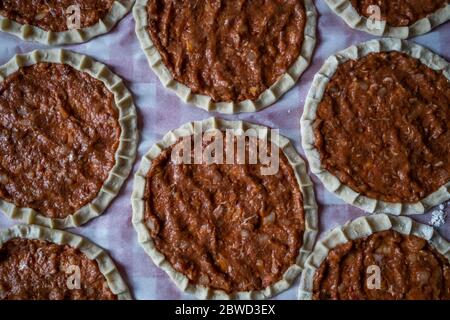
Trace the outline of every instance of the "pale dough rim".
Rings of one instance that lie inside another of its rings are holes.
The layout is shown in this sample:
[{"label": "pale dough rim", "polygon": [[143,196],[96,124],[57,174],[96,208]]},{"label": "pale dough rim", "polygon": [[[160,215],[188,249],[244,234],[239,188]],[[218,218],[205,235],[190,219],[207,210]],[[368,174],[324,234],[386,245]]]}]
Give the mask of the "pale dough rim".
[{"label": "pale dough rim", "polygon": [[364,16],[362,16],[358,13],[349,0],[325,0],[332,11],[345,21],[346,24],[350,27],[373,35],[405,39],[425,34],[429,32],[433,29],[449,20],[450,20],[450,4],[449,4],[424,18],[420,19],[410,26],[400,27],[391,26],[385,21],[380,22],[382,28],[379,30],[372,29],[368,27],[368,19]]},{"label": "pale dough rim", "polygon": [[298,296],[298,300],[311,300],[313,296],[313,284],[315,273],[326,258],[330,250],[340,245],[359,238],[364,238],[380,231],[393,230],[405,235],[413,235],[427,240],[439,253],[443,255],[450,261],[450,243],[445,239],[434,229],[430,226],[419,223],[408,217],[402,217],[383,214],[377,214],[358,218],[334,229],[328,232],[324,238],[317,242],[313,251],[306,261],[304,270],[301,277]]},{"label": "pale dough rim", "polygon": [[284,75],[281,76],[271,87],[267,89],[254,101],[248,99],[240,102],[213,102],[210,96],[192,93],[190,88],[174,79],[171,73],[162,60],[160,55],[157,49],[154,45],[147,31],[148,24],[146,6],[149,0],[136,0],[133,10],[134,18],[136,22],[136,33],[149,64],[152,69],[158,77],[163,86],[172,90],[183,101],[194,105],[200,108],[208,111],[229,114],[248,112],[255,112],[265,108],[275,103],[283,95],[292,88],[309,65],[313,54],[316,43],[317,12],[312,0],[304,0],[305,8],[307,19],[304,32],[304,40],[300,55]]},{"label": "pale dough rim", "polygon": [[20,23],[0,15],[0,31],[2,31],[16,36],[25,41],[34,41],[48,45],[57,45],[82,43],[100,35],[108,33],[131,9],[134,0],[115,0],[110,11],[105,17],[95,24],[89,27],[58,32],[44,30],[36,26]]},{"label": "pale dough rim", "polygon": [[26,66],[30,66],[40,62],[59,63],[68,65],[79,71],[88,73],[92,77],[101,81],[109,91],[114,94],[115,105],[119,113],[118,121],[121,131],[119,145],[115,154],[115,164],[97,195],[92,201],[65,218],[49,218],[30,208],[21,208],[0,198],[0,210],[12,219],[18,220],[28,224],[36,224],[59,229],[77,227],[102,214],[109,204],[117,195],[130,173],[135,160],[138,136],[136,111],[131,94],[126,87],[122,80],[104,65],[84,55],[60,49],[51,50],[36,50],[29,53],[16,55],[8,62],[0,67],[0,82],[20,68]]},{"label": "pale dough rim", "polygon": [[301,124],[302,144],[312,172],[317,176],[328,190],[346,202],[370,213],[378,212],[399,215],[405,215],[422,214],[428,209],[444,202],[450,199],[450,181],[433,193],[416,203],[390,203],[370,198],[356,192],[349,187],[341,183],[339,179],[321,166],[320,155],[315,146],[314,125],[317,109],[323,97],[327,84],[335,73],[339,65],[351,59],[356,60],[374,52],[381,52],[396,51],[405,53],[419,60],[424,64],[434,70],[442,70],[445,76],[450,80],[450,64],[445,60],[424,47],[404,40],[385,38],[386,39],[373,40],[350,47],[336,54],[329,57],[314,78],[311,88],[306,99],[304,110],[300,123]]},{"label": "pale dough rim", "polygon": [[16,225],[0,231],[0,247],[8,241],[16,238],[42,240],[60,245],[67,245],[82,252],[88,259],[96,261],[100,271],[105,278],[111,291],[117,296],[119,300],[128,300],[132,299],[131,293],[116,267],[113,261],[105,250],[99,247],[83,237],[65,231],[50,229],[45,227],[34,225]]},{"label": "pale dough rim", "polygon": [[142,159],[139,169],[135,175],[133,192],[131,198],[133,210],[132,222],[138,235],[138,241],[145,251],[157,266],[164,270],[181,291],[193,294],[200,299],[262,299],[269,298],[289,288],[302,270],[304,264],[313,247],[318,231],[318,211],[314,193],[313,185],[307,173],[306,165],[288,139],[280,135],[278,145],[286,156],[293,169],[303,197],[303,203],[305,218],[305,229],[303,237],[303,244],[299,251],[296,263],[288,268],[283,276],[283,278],[271,286],[259,291],[239,292],[230,295],[221,290],[215,290],[203,286],[190,284],[186,276],[174,270],[170,263],[155,247],[144,220],[145,210],[144,198],[146,181],[145,177],[151,167],[151,161],[157,157],[162,151],[177,142],[180,137],[189,136],[198,132],[194,132],[194,123],[201,123],[203,131],[218,129],[223,130],[230,129],[237,130],[241,129],[245,130],[250,128],[257,129],[262,129],[258,134],[259,138],[268,137],[269,128],[241,121],[228,121],[215,118],[211,118],[201,121],[187,123],[179,128],[168,132],[161,141],[157,142]]}]

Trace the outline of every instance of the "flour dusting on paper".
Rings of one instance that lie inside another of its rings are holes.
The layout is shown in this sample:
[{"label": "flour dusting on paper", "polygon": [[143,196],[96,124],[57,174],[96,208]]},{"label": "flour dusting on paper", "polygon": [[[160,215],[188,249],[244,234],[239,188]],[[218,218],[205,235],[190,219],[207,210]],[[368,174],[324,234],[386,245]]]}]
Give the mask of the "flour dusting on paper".
[{"label": "flour dusting on paper", "polygon": [[446,223],[447,219],[447,215],[446,210],[448,206],[448,201],[447,203],[439,205],[432,213],[432,217],[431,218],[430,223],[433,227],[438,228],[442,226]]}]

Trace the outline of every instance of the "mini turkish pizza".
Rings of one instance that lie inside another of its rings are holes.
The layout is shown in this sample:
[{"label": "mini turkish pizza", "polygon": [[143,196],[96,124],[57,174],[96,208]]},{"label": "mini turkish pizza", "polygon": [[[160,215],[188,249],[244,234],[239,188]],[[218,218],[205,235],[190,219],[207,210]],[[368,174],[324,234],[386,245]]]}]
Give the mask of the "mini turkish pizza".
[{"label": "mini turkish pizza", "polygon": [[[209,95],[216,101],[240,101],[248,99],[255,99],[278,79],[299,56],[302,44],[306,18],[305,10],[301,1],[255,1],[245,3],[241,1],[227,1],[220,4],[209,1],[184,1],[176,2],[164,0],[148,1],[147,9],[149,14],[149,32],[165,63],[177,80],[192,88],[194,92]],[[237,48],[241,48],[245,50],[238,55]]]},{"label": "mini turkish pizza", "polygon": [[[191,96],[188,100],[208,109],[216,108],[220,111],[233,112],[251,111],[248,106],[238,105],[235,110],[227,110],[223,103],[239,103],[245,101],[259,101],[252,106],[253,110],[270,104],[291,87],[308,65],[315,43],[315,9],[312,0],[285,0],[281,1],[269,0],[243,1],[204,1],[138,0],[134,11],[137,24],[137,32],[143,48],[149,56],[150,64],[166,85],[174,89],[182,98],[186,99],[186,91],[175,85],[173,80],[188,88]],[[166,73],[170,73],[173,79],[166,81]],[[209,99],[197,98],[193,95],[201,95]],[[222,105],[213,107],[214,102]],[[273,91],[266,92],[274,85]]]},{"label": "mini turkish pizza", "polygon": [[[360,56],[356,58],[343,58],[354,49],[346,50],[338,64],[333,56],[319,74],[328,73],[326,81],[320,82],[317,76],[309,98],[323,89],[323,93],[308,102],[302,119],[305,149],[318,153],[321,164],[313,153],[307,152],[308,157],[313,163],[314,169],[328,188],[346,200],[369,211],[388,210],[401,214],[407,208],[423,213],[424,208],[435,205],[449,198],[450,164],[450,97],[449,64],[444,60],[418,46],[392,40],[365,43],[358,47]],[[332,177],[337,178],[342,187],[335,182]],[[397,45],[401,45],[405,49],[399,50]]]},{"label": "mini turkish pizza", "polygon": [[326,0],[331,9],[343,19],[350,27],[371,33],[377,35],[381,35],[399,38],[407,38],[424,34],[450,19],[450,2],[447,0],[426,0],[422,1],[412,0]]},{"label": "mini turkish pizza", "polygon": [[[120,88],[127,92],[120,79],[104,69],[102,73],[117,82],[115,88],[110,90],[102,80],[93,76],[88,68],[82,71],[67,63],[40,61],[28,66],[18,67],[14,59],[11,63],[3,67],[3,74],[8,74],[0,84],[0,199],[2,211],[14,218],[32,222],[27,217],[27,210],[31,209],[39,215],[37,222],[48,225],[54,225],[54,221],[58,220],[58,226],[62,227],[82,223],[99,214],[105,208],[128,174],[133,158],[122,161],[118,158],[124,153],[133,154],[135,149],[133,105],[122,106],[117,103],[115,96]],[[90,66],[100,66],[87,58],[67,52],[47,51],[24,56],[30,60],[40,56],[42,60],[64,60],[81,61]],[[120,116],[131,111],[129,122],[119,121]],[[107,178],[113,172],[122,174],[122,178],[113,180]],[[130,136],[130,142],[126,144],[120,142],[122,136]]]},{"label": "mini turkish pizza", "polygon": [[331,231],[320,240],[306,262],[300,283],[299,294],[299,299],[332,300],[450,300],[450,264],[449,260],[450,244],[436,232],[432,227],[420,224],[406,217],[399,217],[380,214],[371,216],[359,218]]},{"label": "mini turkish pizza", "polygon": [[360,193],[389,202],[415,202],[429,195],[450,180],[450,127],[450,82],[442,73],[436,72],[410,56],[398,52],[372,53],[356,61],[350,61],[340,66],[328,85],[323,99],[317,112],[316,143],[321,153],[323,165],[342,181]]},{"label": "mini turkish pizza", "polygon": [[352,5],[356,9],[358,13],[368,18],[375,12],[370,9],[374,6],[379,6],[381,14],[381,19],[386,21],[389,25],[397,27],[410,26],[419,20],[424,18],[432,14],[445,7],[450,2],[447,0],[427,0],[423,1],[407,0],[351,0]]},{"label": "mini turkish pizza", "polygon": [[52,218],[63,218],[77,210],[94,198],[114,164],[114,154],[117,149],[120,132],[118,121],[118,113],[113,104],[113,96],[100,81],[67,65],[41,63],[28,67],[22,68],[0,83],[1,129],[1,138],[0,197],[22,207],[31,207],[46,216]]},{"label": "mini turkish pizza", "polygon": [[2,0],[0,3],[0,30],[17,36],[25,40],[37,41],[47,44],[59,44],[78,43],[86,41],[98,35],[106,33],[111,30],[118,21],[129,12],[135,0],[22,0]]},{"label": "mini turkish pizza", "polygon": [[[18,299],[48,299],[52,300],[71,299],[105,299],[109,300],[116,299],[115,295],[111,292],[104,277],[99,270],[97,264],[75,249],[37,240],[15,239],[7,242],[0,248],[0,298],[9,300]],[[71,290],[67,284],[70,280],[66,272],[72,274],[71,269],[75,271],[72,266],[79,267],[82,283],[88,285],[81,289]]]},{"label": "mini turkish pizza", "polygon": [[72,234],[31,225],[32,226],[16,226],[0,232],[0,300],[113,300],[130,298],[129,292],[110,258],[101,249],[84,239],[80,242],[81,238]]},{"label": "mini turkish pizza", "polygon": [[[134,195],[143,194],[134,203],[134,222],[142,243],[147,252],[151,252],[155,262],[166,270],[182,289],[194,293],[203,298],[226,297],[267,297],[287,288],[299,270],[297,265],[304,257],[299,253],[302,248],[307,252],[312,244],[309,238],[314,234],[311,229],[316,223],[313,192],[302,161],[297,154],[292,161],[280,149],[278,170],[269,175],[261,174],[264,164],[210,163],[194,164],[193,158],[190,164],[175,162],[172,156],[174,149],[184,142],[179,141],[166,146],[159,154],[150,152],[151,169],[144,163],[137,175]],[[224,158],[238,142],[234,140],[226,140]],[[208,149],[212,142],[204,137],[201,141],[202,150]],[[299,185],[298,177],[299,173],[309,184]],[[245,142],[246,153],[249,154],[249,141]],[[157,258],[158,254],[164,256],[164,264]],[[303,168],[296,173],[295,163]],[[295,153],[291,146],[285,147]],[[277,152],[271,148],[269,152]]]},{"label": "mini turkish pizza", "polygon": [[[314,299],[360,300],[364,299],[373,300],[386,300],[390,299],[401,300],[450,299],[450,264],[448,259],[433,248],[423,239],[416,236],[406,236],[393,231],[385,231],[377,233],[365,238],[354,240],[339,246],[330,251],[327,257],[318,270],[314,279]],[[377,270],[379,270],[380,280],[377,284]]]},{"label": "mini turkish pizza", "polygon": [[105,18],[111,9],[115,0],[49,0],[39,0],[35,1],[23,0],[4,0],[0,2],[0,14],[10,19],[18,22],[22,24],[26,24],[36,26],[44,30],[58,32],[68,30],[66,10],[75,5],[79,5],[80,9],[81,27],[89,27],[99,22],[99,20]]}]

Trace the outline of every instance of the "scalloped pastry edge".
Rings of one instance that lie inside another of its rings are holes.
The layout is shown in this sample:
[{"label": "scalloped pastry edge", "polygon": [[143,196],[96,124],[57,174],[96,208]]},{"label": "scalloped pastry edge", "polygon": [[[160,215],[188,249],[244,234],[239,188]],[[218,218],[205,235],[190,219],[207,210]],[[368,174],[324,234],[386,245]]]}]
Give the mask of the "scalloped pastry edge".
[{"label": "scalloped pastry edge", "polygon": [[105,17],[95,24],[89,27],[58,32],[44,30],[36,26],[20,23],[0,15],[0,31],[2,31],[16,36],[25,41],[34,41],[48,45],[57,45],[82,43],[100,35],[108,33],[131,9],[134,2],[134,0],[115,0],[110,11]]},{"label": "scalloped pastry edge", "polygon": [[416,203],[390,203],[370,198],[356,192],[349,187],[341,183],[338,178],[322,167],[319,153],[315,146],[314,129],[314,123],[318,106],[322,99],[328,83],[335,73],[339,65],[351,59],[356,60],[375,52],[383,52],[396,51],[405,53],[419,60],[433,70],[442,71],[445,77],[450,78],[450,64],[442,58],[424,47],[404,40],[385,38],[386,39],[373,40],[352,46],[329,57],[314,78],[313,83],[306,99],[304,111],[300,121],[302,140],[302,144],[312,172],[317,176],[328,190],[346,202],[370,213],[378,212],[399,215],[407,215],[422,214],[428,209],[450,199],[450,181],[433,193]]},{"label": "scalloped pastry edge", "polygon": [[390,26],[384,21],[381,22],[382,28],[378,30],[368,27],[369,21],[366,17],[360,15],[352,5],[349,0],[325,0],[325,1],[332,11],[345,21],[348,26],[354,29],[366,32],[373,35],[405,39],[425,34],[429,32],[433,29],[449,20],[450,20],[450,4],[449,4],[424,18],[417,21],[412,26],[398,27]]},{"label": "scalloped pastry edge", "polygon": [[147,30],[148,24],[146,6],[149,0],[136,0],[133,10],[134,18],[136,22],[136,33],[150,66],[153,71],[158,77],[163,86],[172,90],[183,102],[192,104],[204,110],[226,114],[232,114],[248,112],[255,112],[265,108],[273,104],[278,100],[295,85],[300,77],[309,66],[316,44],[317,12],[312,0],[304,0],[307,19],[304,32],[304,40],[300,55],[297,59],[290,67],[285,74],[280,77],[271,87],[267,89],[255,100],[248,99],[240,102],[214,102],[210,96],[192,93],[190,88],[174,79],[170,71],[165,65]]},{"label": "scalloped pastry edge", "polygon": [[299,251],[296,263],[289,267],[284,274],[281,280],[270,286],[260,291],[237,292],[232,294],[228,294],[221,290],[215,290],[199,285],[192,284],[186,276],[176,271],[160,252],[156,248],[145,223],[144,217],[145,213],[144,195],[146,182],[146,176],[150,169],[153,161],[165,149],[176,143],[179,138],[199,133],[194,131],[194,126],[201,123],[203,132],[217,129],[222,130],[231,129],[238,133],[240,129],[246,130],[250,128],[260,130],[257,134],[259,138],[265,138],[269,136],[267,127],[240,121],[228,121],[215,118],[210,118],[205,120],[187,123],[177,129],[168,132],[159,142],[155,143],[149,151],[142,159],[139,169],[135,175],[133,192],[131,197],[133,212],[132,222],[138,235],[138,241],[145,251],[152,259],[155,264],[165,271],[180,290],[194,295],[200,299],[262,299],[269,298],[282,292],[289,288],[302,271],[304,264],[314,245],[318,230],[318,207],[315,199],[313,185],[306,171],[306,165],[288,139],[280,135],[278,145],[286,156],[293,169],[303,197],[303,204],[305,216],[305,229],[303,237],[303,244]]},{"label": "scalloped pastry edge", "polygon": [[110,92],[114,94],[115,105],[120,114],[118,120],[121,130],[120,141],[115,156],[115,164],[97,195],[92,201],[65,218],[49,218],[30,208],[21,208],[0,198],[0,210],[12,219],[18,220],[28,224],[36,224],[59,229],[77,227],[102,214],[119,192],[123,184],[128,177],[135,161],[138,135],[136,109],[131,94],[126,87],[121,78],[116,75],[106,66],[84,55],[61,49],[52,49],[50,50],[36,50],[29,53],[16,55],[8,62],[0,67],[0,82],[4,81],[5,78],[18,70],[22,67],[29,66],[42,62],[66,64],[81,72],[85,72],[94,78],[100,80]]},{"label": "scalloped pastry edge", "polygon": [[298,295],[298,300],[311,300],[313,296],[313,283],[315,274],[332,249],[340,245],[360,238],[364,238],[381,231],[393,230],[405,235],[413,235],[427,240],[439,253],[443,255],[450,261],[450,243],[445,239],[435,230],[430,226],[419,223],[408,217],[401,217],[384,214],[370,215],[372,216],[361,217],[351,221],[328,232],[322,240],[318,241],[313,251],[306,261],[304,270],[301,277]]},{"label": "scalloped pastry edge", "polygon": [[88,259],[96,261],[100,271],[105,278],[111,291],[117,296],[119,300],[129,300],[133,298],[125,282],[121,276],[114,263],[106,251],[85,238],[65,231],[50,229],[45,227],[34,225],[16,225],[0,231],[0,249],[3,244],[10,240],[17,238],[46,241],[60,245],[67,245],[85,254]]}]

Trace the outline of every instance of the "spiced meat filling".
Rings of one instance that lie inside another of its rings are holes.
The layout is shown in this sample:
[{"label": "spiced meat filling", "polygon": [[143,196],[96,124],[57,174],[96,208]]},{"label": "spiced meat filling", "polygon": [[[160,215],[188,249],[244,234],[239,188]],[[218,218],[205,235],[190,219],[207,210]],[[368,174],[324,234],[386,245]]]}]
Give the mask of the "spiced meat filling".
[{"label": "spiced meat filling", "polygon": [[[145,195],[145,220],[157,249],[163,254],[175,270],[185,275],[192,284],[223,290],[228,293],[261,290],[279,281],[287,269],[296,262],[303,239],[305,227],[303,204],[303,198],[292,167],[283,152],[279,151],[279,170],[274,174],[262,175],[262,164],[181,164],[173,162],[171,155],[173,147],[164,150],[152,163],[152,167],[147,176]],[[203,148],[211,144],[204,139]],[[230,139],[223,148],[233,143]],[[224,151],[225,155],[232,151]],[[248,153],[248,140],[246,146]]]},{"label": "spiced meat filling", "polygon": [[247,99],[256,100],[260,94],[271,86],[287,71],[300,55],[303,42],[306,19],[305,7],[302,0],[251,0],[216,1],[210,0],[201,1],[191,0],[178,1],[166,0],[151,0],[147,4],[148,20],[148,31],[164,62],[176,80],[187,86],[195,93],[209,96],[216,102],[239,102]]},{"label": "spiced meat filling", "polygon": [[[412,25],[419,20],[428,16],[434,13],[449,3],[449,0],[367,0],[350,0],[353,6],[359,14],[368,18],[373,17],[376,19],[380,19],[387,22],[390,26],[399,27],[411,26]],[[377,14],[381,14],[378,18]]]},{"label": "spiced meat filling", "polygon": [[111,292],[106,279],[100,271],[96,261],[90,260],[80,251],[66,245],[59,245],[43,241],[16,238],[8,241],[0,247],[0,300],[116,300],[117,296]]},{"label": "spiced meat filling", "polygon": [[97,195],[112,168],[115,164],[115,153],[118,147],[121,131],[113,95],[102,82],[67,65],[46,63],[39,63],[29,67],[23,67],[0,83],[0,198],[21,207],[32,208],[49,218],[65,218],[93,200]]},{"label": "spiced meat filling", "polygon": [[320,154],[322,166],[346,185],[355,191],[371,198],[396,203],[415,203],[436,191],[450,180],[450,82],[441,72],[435,71],[423,64],[418,60],[399,52],[372,53],[356,61],[352,60],[340,65],[327,86],[322,100],[318,107],[315,125],[315,142]]},{"label": "spiced meat filling", "polygon": [[59,32],[66,31],[79,19],[75,16],[79,12],[79,18],[80,28],[86,28],[97,24],[101,19],[105,18],[110,11],[114,2],[114,0],[18,0],[2,0],[0,3],[0,15],[22,24],[26,24],[35,26],[47,31]]},{"label": "spiced meat filling", "polygon": [[437,251],[425,240],[415,236],[403,235],[394,231],[386,231],[373,234],[368,237],[350,241],[331,250],[326,258],[314,276],[313,299],[354,300],[427,300],[450,299],[450,265],[448,259]]}]

